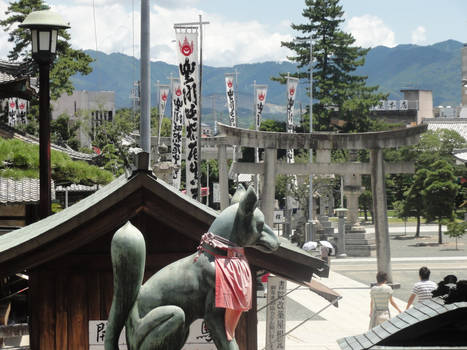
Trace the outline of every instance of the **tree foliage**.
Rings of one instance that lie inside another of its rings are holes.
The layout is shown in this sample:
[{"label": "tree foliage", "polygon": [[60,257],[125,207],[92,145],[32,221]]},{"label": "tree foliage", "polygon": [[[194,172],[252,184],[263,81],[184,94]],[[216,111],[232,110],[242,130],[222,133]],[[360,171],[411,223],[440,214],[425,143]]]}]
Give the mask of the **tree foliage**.
[{"label": "tree foliage", "polygon": [[448,236],[452,238],[455,238],[456,242],[456,251],[458,248],[458,238],[462,237],[466,232],[467,228],[467,223],[462,221],[463,222],[458,222],[454,220],[447,223],[447,231],[444,233]]},{"label": "tree foliage", "polygon": [[81,123],[79,121],[73,120],[66,114],[62,114],[56,119],[51,121],[51,142],[55,143],[59,145],[67,145],[77,151],[80,147],[80,142],[79,144],[78,134]]},{"label": "tree foliage", "polygon": [[[293,56],[287,57],[292,61],[298,63],[298,69],[305,68],[307,70],[292,74],[292,76],[309,79],[310,53],[309,37],[313,39],[313,99],[319,101],[313,105],[313,130],[331,130],[331,117],[335,115],[340,119],[346,121],[343,131],[367,131],[371,124],[369,117],[369,108],[375,105],[387,95],[376,93],[378,86],[366,86],[367,77],[355,75],[355,70],[364,64],[368,49],[354,46],[355,40],[351,34],[346,33],[341,29],[343,21],[344,12],[339,4],[339,0],[305,0],[305,7],[302,14],[308,23],[302,24],[291,24],[292,29],[300,33],[294,41],[280,43],[294,52]],[[272,78],[285,83],[285,73],[278,78]]]},{"label": "tree foliage", "polygon": [[428,221],[434,220],[438,221],[439,227],[439,232],[438,243],[442,243],[441,221],[444,219],[453,219],[455,204],[454,200],[457,194],[459,187],[456,182],[456,179],[453,172],[454,170],[452,166],[447,162],[443,160],[439,160],[432,164],[432,171],[428,171],[427,176],[423,184],[423,190],[421,191],[424,198],[425,208],[425,215]]},{"label": "tree foliage", "polygon": [[[2,164],[0,168],[0,176],[18,179],[26,177],[35,178],[39,178],[39,146],[14,139],[6,140],[0,138],[0,164]],[[57,183],[74,183],[87,185],[98,184],[106,184],[114,178],[111,173],[100,168],[82,161],[74,161],[66,154],[52,150],[51,157],[52,179]]]},{"label": "tree foliage", "polygon": [[[51,67],[50,76],[50,82],[51,98],[56,99],[64,92],[71,94],[74,88],[70,79],[73,75],[80,73],[87,76],[92,70],[90,65],[92,58],[81,50],[72,48],[70,42],[70,34],[65,30],[59,30],[59,36],[57,40],[57,56]],[[13,49],[8,53],[8,58],[13,61],[27,62],[32,63],[31,53],[30,34],[28,29],[18,27],[18,24],[22,23],[26,17],[30,12],[49,9],[49,6],[42,0],[17,0],[10,3],[5,13],[6,18],[0,20],[0,24],[8,34],[8,41],[14,44]],[[35,75],[39,74],[37,66],[32,66],[32,73]]]}]

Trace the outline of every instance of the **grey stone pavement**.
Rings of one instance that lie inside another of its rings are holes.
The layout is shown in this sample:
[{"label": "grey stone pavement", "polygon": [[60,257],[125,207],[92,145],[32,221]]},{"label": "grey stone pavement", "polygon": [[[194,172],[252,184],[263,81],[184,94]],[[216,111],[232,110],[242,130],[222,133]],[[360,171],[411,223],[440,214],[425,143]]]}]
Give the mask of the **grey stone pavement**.
[{"label": "grey stone pavement", "polygon": [[[286,299],[287,311],[287,330],[291,329],[307,318],[323,309],[319,314],[286,336],[286,350],[314,349],[319,350],[331,349],[335,350],[339,349],[336,340],[348,336],[360,334],[368,331],[370,302],[369,293],[369,284],[375,281],[376,269],[376,256],[365,258],[331,258],[331,270],[329,278],[317,279],[322,283],[338,292],[342,297],[337,308],[332,306],[326,308],[329,303],[323,298],[303,287],[291,293]],[[460,279],[467,279],[467,237],[458,240],[457,250],[455,240],[443,234],[443,244],[438,245],[438,225],[423,225],[420,238],[414,239],[415,225],[390,225],[391,262],[394,282],[401,284],[400,289],[394,290],[394,299],[403,312],[413,285],[418,279],[418,269],[422,266],[428,266],[432,272],[431,279],[438,283],[446,274],[454,274]],[[263,349],[265,345],[266,324],[265,319],[265,311],[261,311],[258,316],[258,349]],[[297,286],[289,281],[287,286],[289,290]],[[264,305],[264,298],[258,298],[258,305]],[[371,232],[374,227],[366,226],[367,232]],[[391,307],[391,312],[394,316],[398,312]]]}]

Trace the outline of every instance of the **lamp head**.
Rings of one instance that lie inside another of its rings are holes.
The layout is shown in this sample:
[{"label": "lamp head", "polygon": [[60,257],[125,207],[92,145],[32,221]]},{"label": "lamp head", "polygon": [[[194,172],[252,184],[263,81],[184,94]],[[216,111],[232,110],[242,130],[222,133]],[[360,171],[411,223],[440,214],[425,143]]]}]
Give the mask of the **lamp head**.
[{"label": "lamp head", "polygon": [[60,15],[50,10],[43,10],[39,11],[35,11],[30,13],[19,27],[31,29],[32,53],[33,58],[39,63],[51,63],[55,57],[58,32],[59,29],[63,29],[70,28],[69,24],[65,22]]}]

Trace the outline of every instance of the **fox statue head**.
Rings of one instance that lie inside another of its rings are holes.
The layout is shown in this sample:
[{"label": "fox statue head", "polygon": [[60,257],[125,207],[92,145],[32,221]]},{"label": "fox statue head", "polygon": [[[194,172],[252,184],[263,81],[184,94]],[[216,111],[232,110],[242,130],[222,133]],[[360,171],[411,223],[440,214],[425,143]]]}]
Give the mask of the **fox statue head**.
[{"label": "fox statue head", "polygon": [[227,239],[241,247],[252,247],[267,253],[277,250],[280,244],[276,235],[270,227],[264,223],[264,215],[257,207],[258,199],[253,187],[250,186],[247,190],[240,184],[232,199],[232,205],[221,212],[221,213],[213,222],[208,231]]}]

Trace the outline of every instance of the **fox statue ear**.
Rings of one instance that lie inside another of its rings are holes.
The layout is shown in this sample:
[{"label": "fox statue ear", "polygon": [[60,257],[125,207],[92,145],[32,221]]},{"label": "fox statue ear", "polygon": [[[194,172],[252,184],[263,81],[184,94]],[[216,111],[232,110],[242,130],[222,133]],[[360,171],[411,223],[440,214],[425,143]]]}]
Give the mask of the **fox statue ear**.
[{"label": "fox statue ear", "polygon": [[242,197],[245,193],[246,191],[243,185],[242,184],[238,184],[237,189],[236,191],[232,197],[231,202],[231,204],[239,203]]},{"label": "fox statue ear", "polygon": [[248,188],[241,198],[240,202],[239,203],[239,211],[245,215],[252,215],[257,206],[257,203],[258,199],[256,193],[253,188],[253,187],[249,186]]}]

